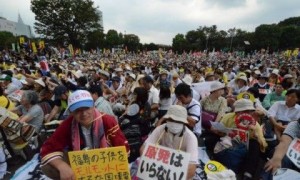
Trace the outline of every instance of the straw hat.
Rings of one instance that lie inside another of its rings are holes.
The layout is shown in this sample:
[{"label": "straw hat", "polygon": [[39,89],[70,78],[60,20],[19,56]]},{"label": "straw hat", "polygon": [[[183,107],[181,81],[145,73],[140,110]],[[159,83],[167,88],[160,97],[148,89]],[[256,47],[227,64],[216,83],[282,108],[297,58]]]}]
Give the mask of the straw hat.
[{"label": "straw hat", "polygon": [[225,84],[222,83],[218,81],[213,81],[211,84],[210,88],[210,92],[211,92],[221,89],[225,88]]},{"label": "straw hat", "polygon": [[165,116],[163,117],[167,119],[169,118],[175,121],[180,122],[187,124],[188,124],[187,117],[187,112],[186,108],[185,108],[182,106],[176,105],[172,105],[168,110]]},{"label": "straw hat", "polygon": [[245,111],[250,110],[255,110],[253,102],[247,99],[242,98],[242,99],[237,100],[234,104],[235,112]]}]

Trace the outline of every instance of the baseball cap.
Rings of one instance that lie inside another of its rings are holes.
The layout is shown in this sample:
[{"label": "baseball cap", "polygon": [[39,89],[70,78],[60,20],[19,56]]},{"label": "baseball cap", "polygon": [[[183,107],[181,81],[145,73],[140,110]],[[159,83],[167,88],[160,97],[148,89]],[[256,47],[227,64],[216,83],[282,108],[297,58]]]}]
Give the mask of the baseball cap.
[{"label": "baseball cap", "polygon": [[3,74],[0,78],[0,81],[11,81],[12,79],[12,77],[8,75]]},{"label": "baseball cap", "polygon": [[70,95],[68,99],[68,107],[67,109],[71,112],[72,112],[80,108],[85,107],[92,107],[94,106],[94,102],[92,97],[90,93],[88,91],[84,90],[77,90]]}]

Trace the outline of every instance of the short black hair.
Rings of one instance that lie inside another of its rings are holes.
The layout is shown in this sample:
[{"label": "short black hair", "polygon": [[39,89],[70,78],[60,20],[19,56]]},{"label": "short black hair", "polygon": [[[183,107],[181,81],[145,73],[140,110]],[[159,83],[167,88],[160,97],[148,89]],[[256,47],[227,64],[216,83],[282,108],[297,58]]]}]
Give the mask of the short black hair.
[{"label": "short black hair", "polygon": [[100,97],[103,96],[103,93],[101,85],[91,85],[89,89],[88,90],[91,94],[96,93],[98,93],[96,94]]},{"label": "short black hair", "polygon": [[259,92],[258,88],[254,87],[252,87],[247,90],[247,91],[251,93],[251,95],[252,93],[254,97],[257,98],[259,97]]},{"label": "short black hair", "polygon": [[143,80],[147,83],[152,83],[153,85],[154,81],[153,78],[150,76],[148,75],[144,77]]},{"label": "short black hair", "polygon": [[190,86],[184,83],[180,83],[175,89],[175,95],[178,96],[182,95],[186,97],[188,96],[192,96],[192,90]]},{"label": "short black hair", "polygon": [[299,101],[300,99],[300,90],[296,89],[289,89],[286,94],[287,97],[289,95],[295,93]]}]

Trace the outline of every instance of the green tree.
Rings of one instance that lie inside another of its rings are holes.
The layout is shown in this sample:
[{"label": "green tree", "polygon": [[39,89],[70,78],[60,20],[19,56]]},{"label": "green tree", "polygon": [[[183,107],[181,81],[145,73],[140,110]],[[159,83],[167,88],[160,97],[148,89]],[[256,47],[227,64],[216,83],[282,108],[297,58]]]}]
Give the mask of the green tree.
[{"label": "green tree", "polygon": [[104,34],[101,30],[97,30],[95,31],[94,31],[88,34],[87,38],[87,42],[85,48],[86,50],[87,48],[87,50],[100,48],[101,49],[105,47],[104,40]]},{"label": "green tree", "polygon": [[279,27],[275,24],[270,24],[272,25],[262,25],[258,26],[255,30],[255,41],[257,49],[266,48],[264,49],[277,50],[279,47],[279,39],[281,35],[281,32]]},{"label": "green tree", "polygon": [[185,37],[186,40],[188,44],[189,49],[187,50],[199,51],[199,50],[204,48],[203,41],[205,41],[205,36],[203,32],[195,30],[191,30],[193,31],[188,31]]},{"label": "green tree", "polygon": [[137,52],[139,48],[140,40],[138,36],[133,34],[126,34],[124,37],[124,46],[128,48],[127,49],[128,51]]},{"label": "green tree", "polygon": [[11,32],[4,31],[0,31],[0,49],[9,48],[11,48],[11,44],[16,42],[16,38],[14,36]]},{"label": "green tree", "polygon": [[108,30],[108,31],[105,37],[106,47],[111,49],[112,48],[116,47],[120,45],[120,38],[118,32],[115,30]]},{"label": "green tree", "polygon": [[97,13],[97,7],[94,7],[94,2],[90,0],[31,0],[31,9],[35,16],[35,20],[34,27],[36,32],[43,35],[47,38],[53,39],[57,42],[62,43],[66,40],[70,43],[75,47],[81,47],[86,40],[89,33],[98,30],[103,30],[99,23],[100,17],[99,13]]},{"label": "green tree", "polygon": [[300,27],[289,25],[291,26],[286,26],[281,28],[282,33],[280,39],[280,48],[283,49],[292,49],[299,46],[300,42]]},{"label": "green tree", "polygon": [[182,53],[184,51],[188,49],[188,43],[183,34],[177,34],[173,39],[173,41],[172,46],[174,51],[178,53]]}]

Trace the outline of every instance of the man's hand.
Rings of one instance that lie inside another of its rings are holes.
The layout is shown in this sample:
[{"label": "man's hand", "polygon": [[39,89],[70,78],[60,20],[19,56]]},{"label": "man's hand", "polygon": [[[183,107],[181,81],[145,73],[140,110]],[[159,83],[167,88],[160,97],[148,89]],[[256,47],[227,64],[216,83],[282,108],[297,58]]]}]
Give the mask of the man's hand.
[{"label": "man's hand", "polygon": [[274,124],[274,128],[278,130],[279,132],[283,132],[284,131],[286,126],[282,125],[282,124],[277,122]]},{"label": "man's hand", "polygon": [[277,169],[281,167],[281,160],[277,159],[273,159],[273,158],[269,160],[266,164],[264,168],[266,171],[266,172],[271,171],[273,172],[271,173],[275,173],[277,170]]}]

